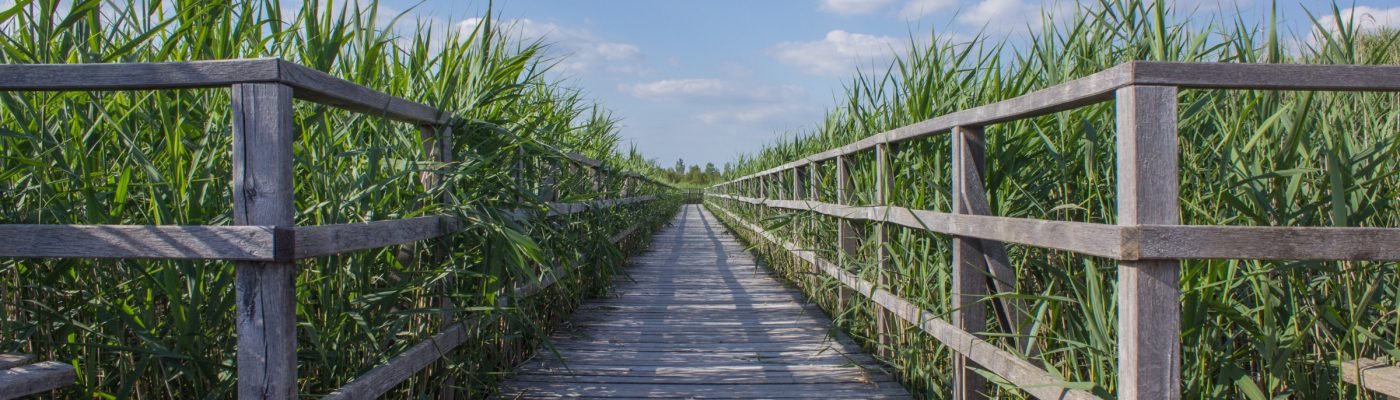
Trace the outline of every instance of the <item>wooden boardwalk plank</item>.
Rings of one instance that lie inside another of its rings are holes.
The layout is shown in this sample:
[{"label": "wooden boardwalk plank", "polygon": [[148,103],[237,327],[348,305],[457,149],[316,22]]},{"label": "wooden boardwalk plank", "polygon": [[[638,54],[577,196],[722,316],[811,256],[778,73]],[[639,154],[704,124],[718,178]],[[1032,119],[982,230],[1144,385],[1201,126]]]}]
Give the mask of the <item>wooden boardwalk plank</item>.
[{"label": "wooden boardwalk plank", "polygon": [[587,302],[551,339],[552,349],[541,348],[502,387],[500,398],[610,397],[615,398],[909,398],[909,394],[852,341],[832,328],[830,320],[795,289],[772,277],[714,217],[697,205],[687,205],[667,229],[657,234],[648,253],[634,257],[626,275],[615,279],[615,296]]}]

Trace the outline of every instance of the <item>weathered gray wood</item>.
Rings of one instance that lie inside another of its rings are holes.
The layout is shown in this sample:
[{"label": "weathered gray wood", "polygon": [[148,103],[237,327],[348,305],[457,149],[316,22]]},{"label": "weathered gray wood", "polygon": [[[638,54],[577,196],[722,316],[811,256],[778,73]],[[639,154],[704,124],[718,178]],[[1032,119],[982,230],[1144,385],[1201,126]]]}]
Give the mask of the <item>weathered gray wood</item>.
[{"label": "weathered gray wood", "polygon": [[127,90],[220,87],[239,83],[276,82],[280,80],[278,59],[247,59],[157,63],[51,64],[14,64],[0,65],[0,90],[13,91],[115,90]]},{"label": "weathered gray wood", "polygon": [[[852,221],[844,218],[837,226],[837,235],[840,265],[846,267],[848,263],[847,258],[853,256],[859,249],[861,233],[858,226]],[[843,204],[850,204],[854,197],[853,182],[850,171],[850,160],[846,157],[836,157],[836,201]]]},{"label": "weathered gray wood", "polygon": [[281,59],[250,59],[157,63],[63,64],[29,65],[0,65],[0,90],[127,90],[193,88],[228,86],[245,83],[280,83],[294,88],[294,97],[372,115],[416,123],[438,123],[446,121],[449,116],[445,113],[422,104],[389,95]]},{"label": "weathered gray wood", "polygon": [[1126,64],[1131,70],[1131,85],[1144,85],[1176,86],[1183,88],[1218,89],[1359,91],[1400,91],[1400,69],[1392,65],[1332,65],[1310,64],[1214,63],[1134,61]]},{"label": "weathered gray wood", "polygon": [[460,322],[395,356],[383,365],[378,366],[323,398],[328,400],[377,399],[401,382],[435,362],[460,345],[466,340],[468,331],[475,323]]},{"label": "weathered gray wood", "polygon": [[813,251],[802,249],[765,231],[760,227],[743,220],[719,207],[720,212],[737,228],[747,230],[761,238],[784,248],[795,256],[804,260],[819,270],[889,311],[894,315],[916,326],[955,351],[1039,399],[1098,399],[1093,394],[1081,390],[1065,388],[1067,384],[1063,379],[1039,368],[1021,358],[956,327],[932,314],[918,308],[913,304],[850,273],[842,270],[834,264],[818,257]]},{"label": "weathered gray wood", "polygon": [[[875,193],[874,206],[890,206],[890,195],[893,188],[893,174],[891,162],[893,146],[888,144],[880,144],[875,147]],[[877,285],[882,288],[890,288],[891,276],[893,272],[889,251],[890,225],[881,221],[876,223],[874,239],[876,243],[876,251]],[[891,357],[895,355],[894,343],[891,334],[894,329],[895,320],[886,310],[876,309],[875,314],[876,340],[879,345],[879,352],[882,356]]]},{"label": "weathered gray wood", "polygon": [[302,99],[370,115],[419,124],[440,124],[448,121],[452,115],[423,104],[390,95],[284,60],[277,60],[281,76],[281,82],[294,88],[296,97]]},{"label": "weathered gray wood", "polygon": [[1344,362],[1339,365],[1342,379],[1347,382],[1373,392],[1381,393],[1392,399],[1400,398],[1400,369],[1388,362],[1377,360],[1363,358],[1348,362]]},{"label": "weathered gray wood", "polygon": [[75,369],[71,365],[52,361],[46,361],[0,370],[0,399],[11,399],[50,391],[73,384],[76,378]]},{"label": "weathered gray wood", "polygon": [[29,354],[0,353],[0,370],[7,369],[29,364],[34,361],[34,355]]},{"label": "weathered gray wood", "polygon": [[[993,215],[985,186],[986,177],[985,154],[986,141],[984,129],[977,127],[954,127],[951,137],[953,160],[953,211],[958,214]],[[976,239],[962,244],[975,251],[968,256],[975,254],[982,260],[968,260],[968,265],[987,275],[993,294],[1016,294],[1016,277],[1003,243],[995,240]],[[1022,331],[1020,322],[1027,317],[1025,302],[1013,297],[998,297],[993,300],[1001,327],[1008,333],[1023,336],[1012,341],[1021,349],[1033,352],[1030,333]],[[1061,238],[1048,238],[1055,241]]]},{"label": "weathered gray wood", "polygon": [[1124,258],[1125,231],[1132,228],[1112,225],[1002,217],[955,214],[890,206],[886,207],[874,206],[865,207],[840,205],[813,201],[796,201],[763,200],[749,197],[722,195],[711,195],[715,197],[784,209],[805,210],[835,217],[879,221],[932,232],[1070,251],[1088,255],[1120,259]]},{"label": "weathered gray wood", "polygon": [[224,226],[114,225],[44,225],[0,224],[0,253],[0,257],[35,258],[119,258],[142,259],[223,260],[266,261],[278,260],[279,255],[285,260],[290,259],[292,251],[291,233],[268,226]]},{"label": "weathered gray wood", "polygon": [[502,386],[501,398],[526,398],[574,395],[593,397],[640,395],[644,390],[655,395],[691,396],[784,397],[834,394],[858,397],[909,396],[889,375],[864,369],[878,364],[842,334],[830,339],[831,323],[793,289],[768,276],[712,216],[697,206],[687,205],[671,226],[655,235],[649,252],[631,259],[633,265],[614,287],[615,297],[589,301],[573,316],[571,331],[554,336],[552,349],[542,349]]},{"label": "weathered gray wood", "polygon": [[[976,335],[986,330],[986,306],[982,301],[987,296],[988,266],[982,243],[979,239],[962,236],[953,236],[952,247],[952,292],[950,298],[952,324],[959,329]],[[958,214],[979,214],[970,203],[976,201],[971,198],[984,196],[983,179],[985,137],[980,127],[955,127],[952,132],[951,142],[952,168],[952,210]],[[966,357],[955,356],[953,362],[953,398],[960,400],[981,399],[986,398],[987,385],[984,378],[969,369],[973,366]]]},{"label": "weathered gray wood", "polygon": [[[292,88],[274,83],[234,84],[231,98],[233,122],[233,158],[234,223],[238,225],[265,225],[290,228],[293,224],[294,205],[292,174],[292,146],[294,135],[292,116]],[[294,283],[295,264],[288,262],[236,262],[236,280],[237,383],[239,399],[290,399],[296,397],[296,325]]]},{"label": "weathered gray wood", "polygon": [[1146,259],[1247,259],[1270,260],[1360,260],[1393,261],[1400,260],[1400,228],[1265,227],[1229,226],[1178,226],[1144,225],[1127,232],[1132,240],[1125,244],[1124,257]]},{"label": "weathered gray wood", "polygon": [[462,225],[455,217],[442,215],[397,220],[373,221],[361,223],[302,226],[294,228],[296,240],[296,258],[301,259],[416,242],[445,236],[458,232],[462,229]]},{"label": "weathered gray wood", "polygon": [[[1181,371],[1179,261],[1124,261],[1120,263],[1117,282],[1119,399],[1180,399]],[[1169,225],[1179,223],[1177,104],[1177,89],[1173,87],[1147,86],[1132,86],[1117,91],[1117,200],[1118,224],[1128,226],[1147,224]]]}]

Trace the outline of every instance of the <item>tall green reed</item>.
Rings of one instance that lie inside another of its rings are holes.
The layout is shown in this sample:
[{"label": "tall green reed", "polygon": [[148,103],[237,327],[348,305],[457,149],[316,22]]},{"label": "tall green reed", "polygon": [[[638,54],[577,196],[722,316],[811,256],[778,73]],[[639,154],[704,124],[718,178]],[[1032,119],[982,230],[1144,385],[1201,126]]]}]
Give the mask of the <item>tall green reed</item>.
[{"label": "tall green reed", "polygon": [[[1245,21],[1186,15],[1150,1],[1104,1],[1080,7],[1072,18],[1050,19],[1017,45],[980,36],[960,43],[934,32],[927,45],[914,45],[885,70],[859,75],[850,82],[845,98],[816,129],[736,159],[735,177],[751,173],[909,123],[1008,98],[1081,77],[1129,60],[1366,64],[1395,63],[1398,35],[1394,30],[1364,31],[1337,6],[1325,12],[1341,21],[1335,28],[1316,22],[1316,31],[1334,32],[1320,37],[1281,38],[1276,20],[1255,25]],[[1184,224],[1283,226],[1400,226],[1396,94],[1354,93],[1186,90],[1180,98],[1182,212]],[[1370,395],[1342,382],[1335,364],[1359,357],[1400,356],[1395,263],[1337,262],[1190,261],[1182,263],[1183,389],[1187,398],[1366,398]],[[988,186],[992,210],[1002,216],[1114,224],[1114,118],[1112,104],[1099,104],[1048,116],[988,126]],[[1029,303],[1037,353],[1033,361],[1107,397],[1116,391],[1116,346],[1115,263],[1109,260],[1010,245],[1020,297]],[[896,228],[888,245],[894,258],[892,290],[937,314],[948,313],[948,237]],[[892,205],[949,211],[949,139],[939,136],[898,145]],[[887,360],[919,394],[937,399],[949,393],[948,351],[904,325]],[[801,223],[793,237],[833,259],[835,220],[807,215],[799,218],[719,200],[717,204],[779,229]],[[874,338],[872,305],[842,297],[834,281],[810,289],[856,337]],[[873,198],[873,165],[868,156],[855,157],[856,204],[869,204]],[[794,276],[808,273],[772,247],[760,247],[771,262]],[[853,267],[873,277],[874,242],[866,238]],[[819,187],[823,201],[835,200],[829,167]],[[1016,398],[1018,391],[1002,387],[997,395]]]},{"label": "tall green reed", "polygon": [[[568,164],[557,152],[571,151],[645,173],[655,169],[643,156],[619,151],[615,119],[599,106],[548,77],[539,42],[521,42],[489,17],[473,29],[447,31],[380,13],[378,3],[309,1],[289,9],[275,1],[190,0],[125,2],[33,0],[0,12],[0,63],[156,62],[261,57],[278,57],[453,113],[454,162],[443,176],[454,205],[436,204],[439,193],[419,186],[419,173],[444,166],[429,164],[415,127],[306,102],[295,105],[296,222],[304,225],[342,223],[451,213],[468,222],[468,230],[449,241],[446,260],[430,264],[426,244],[345,254],[300,262],[297,280],[299,391],[307,395],[325,394],[436,331],[440,313],[452,312],[461,320],[482,319],[468,343],[442,363],[395,389],[393,397],[426,397],[444,389],[479,398],[548,330],[549,322],[594,290],[622,263],[622,251],[644,247],[646,235],[678,206],[675,200],[558,221],[516,220],[503,210],[544,207],[543,170]],[[230,124],[226,89],[40,93],[0,93],[0,222],[58,224],[230,224]],[[232,267],[224,262],[49,260],[0,260],[0,351],[21,351],[76,365],[79,383],[58,396],[94,398],[224,398],[234,395]],[[577,272],[539,297],[506,304],[500,292],[556,263]],[[581,171],[556,180],[560,200],[575,201],[620,194],[620,179],[596,190]],[[619,249],[606,238],[635,221],[646,226]],[[457,307],[443,311],[433,300],[446,293]],[[642,192],[662,194],[666,189],[650,185]],[[525,169],[521,180],[510,169],[517,164]]]}]

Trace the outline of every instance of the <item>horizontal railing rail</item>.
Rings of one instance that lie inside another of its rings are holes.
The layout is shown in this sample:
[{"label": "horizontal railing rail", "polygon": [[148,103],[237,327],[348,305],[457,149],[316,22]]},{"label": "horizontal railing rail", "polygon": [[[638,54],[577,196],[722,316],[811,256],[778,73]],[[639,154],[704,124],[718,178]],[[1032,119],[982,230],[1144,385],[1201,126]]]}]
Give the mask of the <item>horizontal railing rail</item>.
[{"label": "horizontal railing rail", "polygon": [[[1039,398],[1062,398],[1068,392],[1044,389],[1049,379],[1064,381],[1014,355],[971,337],[985,330],[987,311],[982,300],[992,293],[999,319],[1010,336],[1030,337],[1018,327],[1017,313],[1026,309],[1014,295],[1015,275],[1006,254],[1005,242],[1118,260],[1118,399],[1180,399],[1180,259],[1306,260],[1400,260],[1400,227],[1281,227],[1180,225],[1177,96],[1180,89],[1347,91],[1400,92],[1400,66],[1380,66],[1187,63],[1137,61],[1014,98],[943,115],[868,137],[707,188],[706,195],[715,205],[805,212],[837,219],[837,262],[828,262],[725,210],[722,214],[734,224],[808,262],[880,306],[875,329],[888,329],[882,320],[888,314],[914,324],[955,351],[954,398],[967,398],[981,393],[986,382],[968,370],[968,359]],[[1030,118],[1109,101],[1117,103],[1117,225],[993,216],[984,187],[985,126]],[[953,285],[951,325],[880,288],[888,272],[887,227],[900,226],[953,237]],[[951,134],[953,208],[949,213],[888,205],[892,168],[889,159],[894,144],[945,133]],[[859,241],[854,220],[875,223],[877,283],[862,281],[844,271]],[[874,205],[852,206],[851,156],[868,150],[875,153]],[[818,201],[820,164],[835,162],[835,203]]]},{"label": "horizontal railing rail", "polygon": [[[189,62],[37,65],[0,65],[0,91],[91,91],[229,88],[233,113],[233,226],[0,224],[0,234],[11,239],[0,242],[0,258],[102,258],[125,259],[221,260],[235,261],[237,304],[237,382],[239,398],[293,399],[297,394],[296,325],[294,282],[296,260],[438,239],[464,230],[464,223],[449,215],[328,225],[295,226],[292,182],[293,100],[297,99],[413,124],[419,128],[427,155],[440,165],[452,162],[451,114],[428,105],[394,96],[278,58]],[[670,186],[634,172],[619,170],[580,154],[560,152],[551,156],[589,171],[593,192],[606,193],[609,179],[622,179],[621,198],[603,198],[586,202],[558,203],[549,194],[542,209],[519,208],[502,212],[516,219],[563,217],[590,212],[623,209],[660,198],[638,192],[669,192]],[[333,398],[372,398],[381,395],[456,347],[466,338],[465,327],[447,315],[441,325],[442,331],[346,385]],[[556,266],[510,292],[525,298],[551,286],[565,271]],[[420,179],[426,191],[438,188],[442,171],[425,171]],[[641,228],[635,224],[609,238],[615,245]],[[556,168],[548,178],[552,184],[564,171]],[[450,299],[443,297],[441,306],[451,308]],[[518,183],[522,165],[515,165]],[[437,200],[448,205],[447,195]]]}]

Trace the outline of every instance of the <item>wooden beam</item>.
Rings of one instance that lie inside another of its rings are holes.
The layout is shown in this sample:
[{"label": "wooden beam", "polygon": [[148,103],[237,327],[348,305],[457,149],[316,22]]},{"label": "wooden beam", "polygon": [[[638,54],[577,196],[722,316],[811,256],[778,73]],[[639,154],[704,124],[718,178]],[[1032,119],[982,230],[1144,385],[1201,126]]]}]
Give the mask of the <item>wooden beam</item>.
[{"label": "wooden beam", "polygon": [[[893,147],[887,143],[876,146],[875,169],[875,194],[874,203],[878,206],[889,206],[892,188],[893,174],[891,162]],[[890,228],[888,223],[881,221],[875,226],[876,263],[877,275],[876,284],[881,288],[891,288],[892,266],[888,247]],[[878,308],[875,312],[875,324],[878,353],[886,358],[895,356],[893,337],[891,333],[894,329],[894,318],[885,310]]]},{"label": "wooden beam", "polygon": [[152,63],[53,64],[10,64],[0,65],[0,91],[88,91],[111,90],[138,90],[224,87],[241,83],[280,82],[279,62],[275,59],[246,59]]},{"label": "wooden beam", "polygon": [[297,98],[361,113],[416,124],[444,124],[452,117],[448,113],[423,104],[380,92],[330,75],[326,73],[283,60],[276,60],[280,66],[281,82],[295,89]]},{"label": "wooden beam", "polygon": [[[983,301],[987,297],[988,267],[981,240],[964,236],[954,236],[952,243],[952,289],[951,294],[952,324],[959,329],[974,335],[986,331],[986,307]],[[952,173],[952,210],[958,214],[978,214],[971,204],[969,198],[980,197],[985,202],[983,179],[985,137],[980,127],[955,127],[951,136]],[[955,355],[953,362],[953,400],[987,399],[987,384],[984,378],[969,369],[974,366],[964,357]]]},{"label": "wooden beam", "polygon": [[454,217],[442,215],[398,220],[374,221],[361,223],[303,226],[295,228],[297,259],[323,256],[410,243],[437,238],[459,232],[463,225]]},{"label": "wooden beam", "polygon": [[290,232],[269,226],[180,226],[158,225],[52,225],[0,224],[0,256],[20,258],[92,258],[269,261],[291,260],[293,244]]},{"label": "wooden beam", "polygon": [[[1177,400],[1181,396],[1180,301],[1179,261],[1172,260],[1120,261],[1117,281],[1119,398],[1128,400],[1143,399]],[[1117,198],[1118,224],[1125,226],[1148,224],[1170,225],[1179,223],[1177,103],[1177,89],[1173,87],[1149,86],[1132,86],[1117,91]]]},{"label": "wooden beam", "polygon": [[0,399],[10,399],[52,391],[73,384],[76,378],[75,368],[62,362],[46,361],[0,370]]},{"label": "wooden beam", "polygon": [[[294,207],[292,165],[292,146],[295,130],[292,119],[292,88],[274,83],[236,84],[231,89],[233,125],[233,171],[234,223],[238,225],[267,225],[279,227],[292,227]],[[296,324],[294,282],[295,264],[290,262],[236,262],[237,385],[239,399],[294,399],[297,393]]]},{"label": "wooden beam", "polygon": [[1138,227],[1134,242],[1126,246],[1127,251],[1137,253],[1124,255],[1142,259],[1243,259],[1266,260],[1351,260],[1400,261],[1400,228],[1312,227],[1195,226],[1157,225],[1143,225]]},{"label": "wooden beam", "polygon": [[1385,395],[1388,399],[1400,399],[1400,369],[1391,363],[1370,359],[1363,358],[1348,362],[1341,363],[1339,368],[1343,381],[1359,386],[1360,388]]},{"label": "wooden beam", "polygon": [[361,400],[378,399],[401,382],[435,362],[464,342],[468,336],[468,330],[474,327],[475,323],[460,322],[395,356],[384,364],[374,368],[326,396],[325,400]]},{"label": "wooden beam", "polygon": [[989,216],[964,215],[890,206],[849,206],[813,201],[766,201],[754,198],[716,194],[711,196],[747,203],[783,209],[806,210],[834,217],[884,222],[941,234],[971,237],[1074,252],[1082,254],[1119,259],[1124,255],[1124,243],[1132,228],[1113,225]]}]

